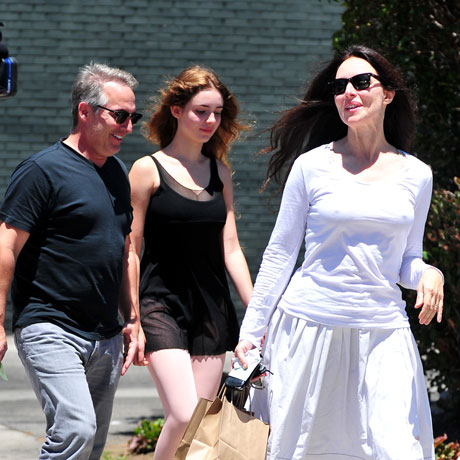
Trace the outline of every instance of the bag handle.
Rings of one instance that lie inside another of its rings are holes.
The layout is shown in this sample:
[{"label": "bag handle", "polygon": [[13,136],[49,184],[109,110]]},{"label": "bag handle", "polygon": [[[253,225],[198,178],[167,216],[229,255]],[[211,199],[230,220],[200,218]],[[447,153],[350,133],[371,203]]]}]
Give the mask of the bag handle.
[{"label": "bag handle", "polygon": [[217,397],[221,400],[223,399],[225,392],[227,388],[227,386],[223,383],[217,395]]},{"label": "bag handle", "polygon": [[222,401],[223,401],[223,398],[226,398],[228,402],[229,402],[237,408],[246,412],[244,408],[246,400],[248,397],[250,390],[250,386],[245,386],[241,390],[230,387],[223,383],[216,397]]}]

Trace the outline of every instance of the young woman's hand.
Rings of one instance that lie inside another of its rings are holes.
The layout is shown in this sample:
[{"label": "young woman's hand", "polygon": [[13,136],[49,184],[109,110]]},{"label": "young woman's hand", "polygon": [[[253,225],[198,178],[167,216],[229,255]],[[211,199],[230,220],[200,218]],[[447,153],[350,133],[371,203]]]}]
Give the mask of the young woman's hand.
[{"label": "young woman's hand", "polygon": [[144,332],[142,327],[139,327],[138,349],[138,351],[134,360],[134,365],[139,366],[145,366],[149,364],[149,360],[148,359],[144,354],[146,340]]}]

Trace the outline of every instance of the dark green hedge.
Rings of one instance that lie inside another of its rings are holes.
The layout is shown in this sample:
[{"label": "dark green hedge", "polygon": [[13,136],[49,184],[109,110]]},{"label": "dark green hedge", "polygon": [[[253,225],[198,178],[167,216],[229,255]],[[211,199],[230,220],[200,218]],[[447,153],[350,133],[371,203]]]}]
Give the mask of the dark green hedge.
[{"label": "dark green hedge", "polygon": [[410,318],[413,331],[423,358],[425,371],[434,376],[431,383],[436,386],[443,397],[436,405],[443,411],[435,418],[435,426],[438,430],[436,434],[449,433],[450,438],[454,433],[460,440],[460,427],[458,423],[458,417],[460,413],[460,300],[459,296],[460,288],[460,179],[454,178],[459,190],[453,192],[441,189],[434,189],[432,203],[426,226],[424,245],[426,261],[438,267],[443,271],[445,278],[445,293],[444,318],[441,324],[433,323],[428,326],[421,326],[417,320],[418,311],[411,307],[415,304],[415,295],[413,291],[404,293],[408,306],[407,310]]}]

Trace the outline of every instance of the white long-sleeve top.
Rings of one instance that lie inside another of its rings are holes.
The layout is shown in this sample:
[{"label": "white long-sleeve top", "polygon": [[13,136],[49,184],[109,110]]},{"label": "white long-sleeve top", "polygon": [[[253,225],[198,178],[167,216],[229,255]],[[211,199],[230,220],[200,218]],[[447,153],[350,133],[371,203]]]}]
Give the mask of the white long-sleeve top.
[{"label": "white long-sleeve top", "polygon": [[[240,340],[245,339],[258,346],[274,309],[279,308],[291,315],[325,325],[360,328],[387,328],[408,327],[408,320],[399,285],[415,290],[423,272],[429,266],[422,261],[423,234],[432,192],[432,172],[428,166],[413,156],[403,152],[405,165],[401,170],[382,180],[367,182],[349,173],[333,161],[330,151],[333,144],[326,144],[303,154],[296,160],[288,177],[275,226],[264,254],[251,299],[240,332]],[[292,274],[303,238],[305,242],[305,255],[302,265]]]}]

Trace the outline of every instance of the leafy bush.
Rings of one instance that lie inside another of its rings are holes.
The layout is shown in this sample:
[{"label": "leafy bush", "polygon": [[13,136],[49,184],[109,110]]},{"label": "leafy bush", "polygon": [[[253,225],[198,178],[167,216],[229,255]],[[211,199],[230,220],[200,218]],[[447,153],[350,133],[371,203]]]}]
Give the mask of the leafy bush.
[{"label": "leafy bush", "polygon": [[135,434],[129,443],[128,450],[132,453],[139,454],[143,454],[154,451],[160,434],[164,424],[164,418],[159,418],[154,420],[141,420],[135,430]]},{"label": "leafy bush", "polygon": [[[454,178],[459,190],[453,192],[442,190],[434,190],[430,212],[427,220],[424,244],[426,261],[442,270],[445,278],[445,294],[444,319],[441,324],[432,324],[428,327],[421,327],[416,320],[416,313],[409,306],[408,311],[412,320],[412,327],[424,357],[424,366],[426,370],[434,370],[438,371],[433,378],[433,382],[440,390],[449,389],[449,398],[444,401],[444,410],[460,413],[460,303],[458,295],[460,288],[460,179]],[[409,304],[413,299],[413,294]]]},{"label": "leafy bush", "polygon": [[123,456],[115,456],[109,452],[104,452],[101,458],[101,460],[126,460],[126,456],[122,455]]},{"label": "leafy bush", "polygon": [[447,439],[447,435],[445,434],[435,439],[434,443],[435,445],[435,449],[436,459],[450,459],[455,460],[460,459],[460,445],[457,441],[455,442],[451,442],[444,444]]}]

